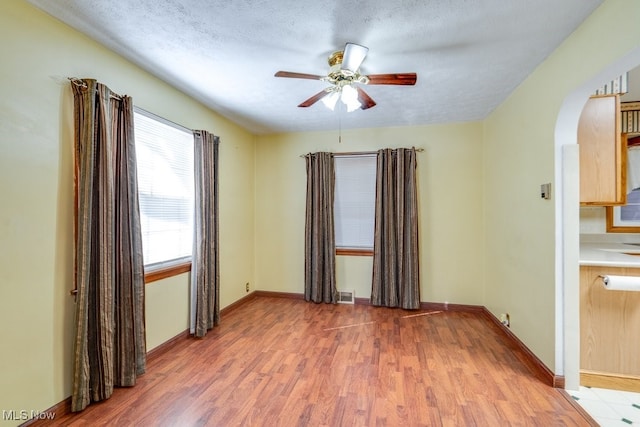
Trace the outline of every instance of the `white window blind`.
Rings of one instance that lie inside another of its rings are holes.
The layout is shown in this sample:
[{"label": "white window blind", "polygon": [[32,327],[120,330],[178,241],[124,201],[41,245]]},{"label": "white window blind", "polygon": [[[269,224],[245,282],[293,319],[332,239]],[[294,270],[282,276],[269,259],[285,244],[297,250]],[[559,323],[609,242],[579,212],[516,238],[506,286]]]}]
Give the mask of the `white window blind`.
[{"label": "white window blind", "polygon": [[189,259],[192,253],[194,206],[193,136],[191,132],[140,110],[135,110],[134,117],[139,199],[145,268],[149,270]]},{"label": "white window blind", "polygon": [[375,217],[376,165],[376,155],[355,155],[343,156],[338,155],[334,156],[335,182],[334,219],[336,247],[342,249],[373,249]]}]

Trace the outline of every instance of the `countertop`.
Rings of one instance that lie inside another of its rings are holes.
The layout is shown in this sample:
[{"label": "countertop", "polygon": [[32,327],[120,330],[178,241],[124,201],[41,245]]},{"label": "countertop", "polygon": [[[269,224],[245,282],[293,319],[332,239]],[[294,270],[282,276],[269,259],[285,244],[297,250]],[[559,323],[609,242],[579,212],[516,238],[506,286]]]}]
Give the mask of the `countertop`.
[{"label": "countertop", "polygon": [[580,266],[598,266],[621,267],[631,267],[640,268],[640,245],[636,244],[632,244],[603,242],[584,242],[580,244]]}]

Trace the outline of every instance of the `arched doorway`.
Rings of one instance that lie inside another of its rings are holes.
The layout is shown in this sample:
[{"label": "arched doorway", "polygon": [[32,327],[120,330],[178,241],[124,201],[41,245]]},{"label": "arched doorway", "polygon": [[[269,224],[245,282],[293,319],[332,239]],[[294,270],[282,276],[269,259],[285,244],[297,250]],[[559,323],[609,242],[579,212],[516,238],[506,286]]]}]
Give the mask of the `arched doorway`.
[{"label": "arched doorway", "polygon": [[556,366],[562,369],[555,374],[565,376],[565,388],[575,390],[579,385],[580,353],[579,294],[579,170],[577,138],[577,128],[580,114],[589,96],[606,81],[640,65],[640,46],[602,69],[599,73],[566,96],[558,115],[555,130],[555,158],[556,206],[556,235],[555,240],[556,256]]}]

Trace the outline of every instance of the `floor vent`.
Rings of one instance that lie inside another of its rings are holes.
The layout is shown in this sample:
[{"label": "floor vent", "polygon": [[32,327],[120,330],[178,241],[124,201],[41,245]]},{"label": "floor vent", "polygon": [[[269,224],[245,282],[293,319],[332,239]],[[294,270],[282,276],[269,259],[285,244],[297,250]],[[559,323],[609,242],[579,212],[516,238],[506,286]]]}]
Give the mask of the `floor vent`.
[{"label": "floor vent", "polygon": [[354,304],[355,302],[355,292],[352,290],[338,290],[338,303],[347,304]]}]

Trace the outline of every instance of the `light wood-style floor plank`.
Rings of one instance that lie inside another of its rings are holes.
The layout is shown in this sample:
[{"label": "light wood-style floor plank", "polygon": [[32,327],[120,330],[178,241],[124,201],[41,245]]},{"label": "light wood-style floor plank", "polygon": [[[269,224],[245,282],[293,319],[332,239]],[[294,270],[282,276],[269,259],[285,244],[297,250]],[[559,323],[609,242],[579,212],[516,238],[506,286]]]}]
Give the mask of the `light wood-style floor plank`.
[{"label": "light wood-style floor plank", "polygon": [[221,324],[203,339],[186,341],[151,361],[135,387],[117,390],[109,400],[91,405],[83,412],[64,416],[47,425],[84,426],[332,426],[588,426],[592,422],[573,406],[560,391],[543,383],[521,362],[522,354],[489,319],[479,312],[443,311],[409,311],[358,305],[320,305],[287,298],[256,297],[223,317]]}]

